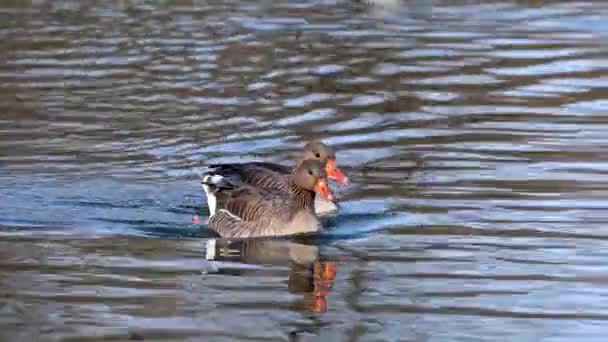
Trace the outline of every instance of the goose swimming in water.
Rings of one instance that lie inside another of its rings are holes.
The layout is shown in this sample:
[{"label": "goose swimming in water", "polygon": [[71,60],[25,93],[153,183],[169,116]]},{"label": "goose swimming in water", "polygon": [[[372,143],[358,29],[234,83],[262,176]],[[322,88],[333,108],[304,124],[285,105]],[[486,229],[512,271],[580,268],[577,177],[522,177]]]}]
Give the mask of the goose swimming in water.
[{"label": "goose swimming in water", "polygon": [[210,216],[208,223],[209,227],[223,237],[238,237],[242,238],[266,236],[281,236],[305,233],[314,233],[321,229],[321,225],[314,211],[314,198],[317,194],[329,201],[333,201],[333,195],[327,183],[325,167],[319,160],[305,160],[300,162],[290,175],[285,178],[287,183],[287,190],[257,187],[242,183],[233,183],[222,175],[209,172],[204,175],[202,184],[208,197]]},{"label": "goose swimming in water", "polygon": [[[216,164],[210,165],[208,174],[213,174],[218,182],[221,178],[231,184],[244,184],[259,188],[274,190],[285,192],[289,191],[289,178],[293,171],[305,160],[316,160],[320,161],[328,178],[335,180],[342,184],[348,184],[348,179],[342,171],[336,164],[336,155],[332,148],[320,141],[315,141],[307,143],[304,148],[302,158],[292,167],[266,162],[256,162],[221,164]],[[314,207],[317,215],[327,215],[335,213],[338,209],[335,199],[330,201],[320,196],[315,196],[315,203]],[[213,206],[213,203],[209,202],[209,207]]]}]

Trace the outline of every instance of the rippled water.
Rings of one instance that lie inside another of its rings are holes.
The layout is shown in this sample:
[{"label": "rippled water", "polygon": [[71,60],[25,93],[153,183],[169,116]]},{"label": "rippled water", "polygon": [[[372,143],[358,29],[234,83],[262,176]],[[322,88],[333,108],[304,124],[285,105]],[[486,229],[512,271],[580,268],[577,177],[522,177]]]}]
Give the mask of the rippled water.
[{"label": "rippled water", "polygon": [[[603,340],[608,312],[608,229],[608,153],[608,48],[607,3],[602,1],[330,1],[36,1],[0,1],[0,341],[168,340],[419,341],[539,341]],[[335,188],[342,200],[341,212],[324,234],[312,240],[215,240],[206,228],[191,223],[193,215],[208,215],[197,177],[208,163],[262,159],[290,164],[304,142],[317,137],[334,146],[353,184]]]}]

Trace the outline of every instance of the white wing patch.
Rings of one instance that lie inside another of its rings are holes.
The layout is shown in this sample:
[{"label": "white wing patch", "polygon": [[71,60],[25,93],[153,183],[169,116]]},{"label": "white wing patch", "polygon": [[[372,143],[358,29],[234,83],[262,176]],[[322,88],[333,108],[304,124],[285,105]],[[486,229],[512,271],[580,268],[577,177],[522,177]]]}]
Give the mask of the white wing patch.
[{"label": "white wing patch", "polygon": [[214,215],[216,211],[217,203],[217,199],[215,195],[211,190],[209,186],[205,184],[201,184],[206,194],[207,198],[208,206],[210,214],[210,217]]},{"label": "white wing patch", "polygon": [[217,199],[215,195],[211,190],[210,186],[206,184],[217,184],[222,181],[224,177],[220,175],[204,175],[202,182],[202,186],[206,194],[210,216],[211,217],[216,214],[217,204]]},{"label": "white wing patch", "polygon": [[203,178],[203,181],[204,183],[217,184],[222,181],[224,177],[220,175],[212,175],[214,176],[209,175],[205,175]]}]

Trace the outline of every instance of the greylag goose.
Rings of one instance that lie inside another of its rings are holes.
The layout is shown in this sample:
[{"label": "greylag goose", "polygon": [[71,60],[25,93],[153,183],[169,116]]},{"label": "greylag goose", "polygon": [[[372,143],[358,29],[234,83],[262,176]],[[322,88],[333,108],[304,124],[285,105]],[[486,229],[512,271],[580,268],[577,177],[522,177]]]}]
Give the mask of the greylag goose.
[{"label": "greylag goose", "polygon": [[[204,175],[202,182],[209,202],[210,216],[208,222],[209,227],[223,237],[241,237],[280,236],[316,232],[322,227],[314,211],[314,197],[316,193],[331,201],[333,196],[327,184],[324,166],[317,160],[306,160],[301,162],[288,178],[288,192],[269,189],[265,189],[243,184],[236,185],[229,182],[221,175],[216,175],[211,172]],[[219,203],[222,209],[217,209]]]},{"label": "greylag goose", "polygon": [[[333,179],[342,184],[348,184],[348,179],[341,170],[337,167],[335,153],[332,148],[319,141],[314,141],[308,143],[304,148],[302,159],[296,163],[295,167],[291,167],[267,162],[254,162],[227,164],[214,164],[209,166],[210,173],[224,178],[232,184],[245,184],[260,188],[276,190],[286,192],[290,189],[288,179],[293,170],[299,166],[305,160],[319,160],[324,166],[325,172],[328,178]],[[317,215],[328,215],[337,211],[337,205],[332,201],[327,200],[320,196],[315,196],[314,208]]]}]

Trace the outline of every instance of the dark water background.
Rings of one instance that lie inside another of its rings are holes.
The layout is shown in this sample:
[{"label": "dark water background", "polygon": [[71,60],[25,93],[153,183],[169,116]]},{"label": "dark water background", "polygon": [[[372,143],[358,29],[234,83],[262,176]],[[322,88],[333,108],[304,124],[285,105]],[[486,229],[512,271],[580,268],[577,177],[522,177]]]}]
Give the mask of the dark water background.
[{"label": "dark water background", "polygon": [[[604,341],[608,324],[608,1],[386,1],[374,3],[343,1],[5,1],[0,6],[0,341],[116,341],[130,339],[169,341],[574,341]],[[234,242],[210,239],[209,231],[191,223],[193,215],[207,216],[197,177],[208,163],[257,159],[291,163],[304,142],[317,137],[334,146],[353,185],[335,188],[342,200],[342,212],[319,239]]]}]

